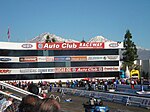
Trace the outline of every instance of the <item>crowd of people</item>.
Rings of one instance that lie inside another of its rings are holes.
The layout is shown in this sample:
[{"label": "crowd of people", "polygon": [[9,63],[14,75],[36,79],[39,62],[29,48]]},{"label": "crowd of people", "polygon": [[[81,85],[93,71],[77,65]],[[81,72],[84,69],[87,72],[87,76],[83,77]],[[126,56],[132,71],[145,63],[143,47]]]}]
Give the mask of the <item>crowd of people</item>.
[{"label": "crowd of people", "polygon": [[[37,84],[30,83],[29,85],[29,82],[27,86],[23,86],[23,88],[28,90],[30,92],[34,94],[32,95],[28,95],[22,98],[22,101],[19,101],[11,97],[6,97],[5,95],[1,94],[0,95],[0,112],[61,112],[61,110],[59,102],[54,99],[55,98],[43,97],[42,100],[39,96],[38,98],[39,92],[39,88]],[[13,84],[15,84],[14,82]],[[15,86],[17,86],[16,84]]]},{"label": "crowd of people", "polygon": [[6,99],[5,98],[4,96],[2,99],[2,95],[1,96],[2,100],[1,98],[0,100],[1,104],[0,105],[0,112],[59,112],[61,111],[59,103],[54,99],[53,98],[49,98],[41,99],[38,97],[34,95],[27,95],[27,96],[23,98],[21,102],[19,102],[14,99],[9,97],[10,98]]},{"label": "crowd of people", "polygon": [[[133,88],[134,90],[133,86],[134,88],[134,85],[141,85],[142,83],[140,79],[98,79],[94,80],[79,80],[81,81],[76,80],[72,81],[74,80],[70,81],[68,81],[70,80],[66,81],[66,87],[71,88],[80,87],[78,88],[83,87],[87,90],[103,90],[107,91],[109,89],[116,89],[118,84],[125,85],[131,85],[132,90]],[[61,82],[62,84],[61,80],[59,83],[58,81],[58,86],[61,87],[60,85],[62,85]]]},{"label": "crowd of people", "polygon": [[[116,88],[117,87],[116,85],[119,84],[131,85],[131,86],[141,84],[141,80],[138,80],[138,79],[111,79],[111,80],[107,80],[107,79],[97,79],[97,80],[71,80],[70,82],[68,79],[66,82],[61,82],[61,80],[59,82],[54,82],[54,83],[46,82],[46,81],[40,81],[37,84],[35,84],[33,82],[27,82],[27,81],[13,81],[13,82],[6,82],[17,87],[27,90],[32,93],[35,94],[35,95],[28,95],[26,97],[22,98],[22,101],[20,102],[10,97],[4,97],[4,95],[2,94],[0,95],[0,112],[33,112],[36,111],[36,112],[59,112],[61,109],[59,103],[55,99],[49,98],[47,96],[46,92],[43,91],[41,90],[50,91],[52,90],[52,87],[63,87],[66,86],[67,88],[85,88],[86,90],[97,90],[97,89],[103,89],[103,90],[107,91],[108,88]],[[35,95],[39,95],[43,97],[43,99],[39,98],[38,96],[35,96]]]},{"label": "crowd of people", "polygon": [[[103,79],[87,80],[70,80],[72,81],[67,80],[66,82],[62,82],[60,79],[58,82],[53,82],[41,81],[38,82],[37,85],[39,88],[47,90],[47,88],[50,92],[52,89],[52,87],[65,87],[70,88],[83,87],[87,90],[88,90],[104,89],[105,91],[106,87],[109,88],[114,88],[114,90],[117,84],[128,85],[141,85],[143,82],[139,79],[127,79],[121,78],[119,79]],[[21,88],[25,90],[27,90],[28,86],[34,82],[31,81],[14,81],[10,82],[6,82],[17,87]]]}]

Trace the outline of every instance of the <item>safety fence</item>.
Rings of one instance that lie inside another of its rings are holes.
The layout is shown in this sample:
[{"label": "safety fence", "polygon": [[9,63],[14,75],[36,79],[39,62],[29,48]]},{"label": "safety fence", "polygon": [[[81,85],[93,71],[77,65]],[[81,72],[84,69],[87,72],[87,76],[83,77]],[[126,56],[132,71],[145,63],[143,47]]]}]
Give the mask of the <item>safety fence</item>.
[{"label": "safety fence", "polygon": [[134,89],[131,88],[131,85],[129,85],[117,84],[115,90],[118,91],[128,93],[135,94],[139,91],[142,91],[142,89],[145,91],[150,91],[150,86],[148,85],[134,85]]},{"label": "safety fence", "polygon": [[78,96],[87,97],[91,97],[100,98],[105,101],[108,101],[117,103],[121,103],[127,106],[129,105],[134,106],[141,107],[145,108],[150,109],[150,98],[143,97],[133,96],[128,95],[118,94],[103,92],[92,91],[82,90],[67,88],[62,88],[57,87],[53,88],[53,91],[58,92],[59,89],[59,92],[64,92],[65,94],[69,94]]}]

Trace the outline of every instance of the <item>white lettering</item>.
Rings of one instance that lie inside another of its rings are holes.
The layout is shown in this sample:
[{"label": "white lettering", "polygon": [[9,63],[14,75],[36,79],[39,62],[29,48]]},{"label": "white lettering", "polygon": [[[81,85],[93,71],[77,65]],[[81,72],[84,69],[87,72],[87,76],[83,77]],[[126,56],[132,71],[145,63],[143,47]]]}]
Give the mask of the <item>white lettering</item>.
[{"label": "white lettering", "polygon": [[50,45],[47,43],[46,43],[43,48],[59,48],[60,47],[59,44],[54,44]]},{"label": "white lettering", "polygon": [[87,72],[89,70],[86,68],[79,68],[78,67],[77,72]]},{"label": "white lettering", "polygon": [[97,68],[93,68],[92,67],[88,68],[88,71],[91,72],[96,72],[97,70]]},{"label": "white lettering", "polygon": [[77,48],[77,45],[74,43],[63,43],[62,46],[62,48]]}]

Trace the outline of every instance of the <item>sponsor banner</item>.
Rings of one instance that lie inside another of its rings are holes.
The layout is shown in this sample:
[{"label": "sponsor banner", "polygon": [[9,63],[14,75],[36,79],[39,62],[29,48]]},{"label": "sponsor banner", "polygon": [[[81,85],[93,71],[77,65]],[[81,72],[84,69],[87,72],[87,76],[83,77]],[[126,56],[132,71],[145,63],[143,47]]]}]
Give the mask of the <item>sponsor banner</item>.
[{"label": "sponsor banner", "polygon": [[106,57],[104,56],[87,56],[87,61],[99,61],[106,60]]},{"label": "sponsor banner", "polygon": [[37,50],[35,49],[42,50],[58,50],[62,49],[64,50],[73,49],[71,50],[80,49],[119,49],[121,48],[122,50],[123,46],[123,42],[104,42],[106,43],[102,42],[84,42],[86,43],[78,42],[58,43],[59,42],[51,43],[22,43],[6,42],[0,42],[0,48],[3,49],[9,49],[24,50]]},{"label": "sponsor banner", "polygon": [[9,58],[0,58],[0,61],[4,62],[11,61],[11,59]]},{"label": "sponsor banner", "polygon": [[37,43],[36,46],[37,44],[37,49],[40,50],[68,50],[71,49],[69,50],[84,49],[103,49],[104,47],[104,43],[102,42],[88,42],[82,43],[78,42],[64,43],[54,42],[56,43]]},{"label": "sponsor banner", "polygon": [[46,73],[54,73],[55,71],[55,69],[53,68],[24,68],[22,69],[0,69],[0,74],[33,74]]},{"label": "sponsor banner", "polygon": [[7,69],[0,69],[0,74],[7,74],[11,73],[11,70]]},{"label": "sponsor banner", "polygon": [[6,63],[11,62],[19,62],[19,57],[0,57],[0,62],[8,62]]},{"label": "sponsor banner", "polygon": [[124,47],[123,46],[123,42],[105,42],[104,48],[107,49],[123,49]]},{"label": "sponsor banner", "polygon": [[103,70],[103,68],[99,66],[93,67],[95,66],[91,67],[67,67],[55,68],[55,73],[66,73],[71,72],[69,73],[78,72],[102,72]]},{"label": "sponsor banner", "polygon": [[37,57],[37,62],[46,62],[46,57],[42,57],[41,55],[41,57]]},{"label": "sponsor banner", "polygon": [[44,57],[40,56],[42,57],[37,57],[37,61],[40,62],[54,62],[54,57]]},{"label": "sponsor banner", "polygon": [[0,60],[0,62],[8,62],[6,63],[11,62],[52,62],[56,61],[57,62],[72,61],[108,61],[119,60],[119,55],[105,55],[107,56],[103,55],[105,56],[97,55],[99,56],[56,56],[55,58],[51,56],[36,56],[38,57],[34,56],[18,57],[2,57],[1,55]]},{"label": "sponsor banner", "polygon": [[24,74],[32,73],[30,74],[35,73],[54,73],[55,69],[54,71],[54,68],[27,68],[25,69],[20,69],[20,73],[22,74],[26,73]]},{"label": "sponsor banner", "polygon": [[37,62],[37,57],[33,56],[29,56],[27,57],[20,57],[19,60],[21,62]]},{"label": "sponsor banner", "polygon": [[54,57],[54,61],[57,62],[59,62],[70,61],[70,57]]},{"label": "sponsor banner", "polygon": [[26,73],[24,74],[33,73],[38,73],[38,69],[36,68],[27,68],[23,69],[20,69],[20,72],[21,74]]},{"label": "sponsor banner", "polygon": [[106,60],[120,60],[120,56],[118,55],[107,55],[106,58]]},{"label": "sponsor banner", "polygon": [[103,70],[103,68],[98,66],[99,67],[79,67],[73,68],[73,73],[74,71],[77,72],[102,72]]},{"label": "sponsor banner", "polygon": [[87,61],[110,61],[119,60],[120,59],[119,55],[102,55],[104,56],[100,55],[96,55],[98,56],[87,56]]},{"label": "sponsor banner", "polygon": [[85,72],[101,72],[105,71],[103,72],[109,71],[107,72],[112,71],[117,71],[117,68],[119,69],[119,67],[110,67],[106,66],[107,67],[97,66],[90,66],[88,67],[64,67],[48,68],[30,68],[14,69],[0,69],[0,74],[27,74],[42,73],[77,73],[82,72],[80,73]]},{"label": "sponsor banner", "polygon": [[71,67],[66,67],[68,68],[64,67],[59,67],[61,68],[55,68],[55,73],[71,73],[73,71]]},{"label": "sponsor banner", "polygon": [[23,48],[28,49],[33,47],[33,45],[29,43],[25,43],[20,46]]},{"label": "sponsor banner", "polygon": [[87,61],[87,56],[71,56],[71,61]]},{"label": "sponsor banner", "polygon": [[107,66],[103,67],[103,69],[104,72],[115,71],[120,71],[120,70],[119,66]]},{"label": "sponsor banner", "polygon": [[46,57],[46,62],[54,62],[54,57]]},{"label": "sponsor banner", "polygon": [[10,49],[23,50],[36,50],[36,43],[21,43],[7,42],[0,42],[0,49]]}]

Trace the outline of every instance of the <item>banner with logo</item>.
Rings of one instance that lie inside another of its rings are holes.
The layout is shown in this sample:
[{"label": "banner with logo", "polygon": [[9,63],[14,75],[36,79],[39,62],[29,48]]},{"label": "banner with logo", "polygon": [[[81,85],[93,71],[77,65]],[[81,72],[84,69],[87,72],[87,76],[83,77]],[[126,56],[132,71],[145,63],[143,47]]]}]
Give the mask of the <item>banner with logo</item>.
[{"label": "banner with logo", "polygon": [[103,72],[107,72],[120,71],[120,67],[118,66],[104,66],[103,68]]},{"label": "banner with logo", "polygon": [[105,42],[105,46],[104,49],[123,49],[124,47],[123,46],[123,42]]},{"label": "banner with logo", "polygon": [[69,50],[84,49],[122,49],[123,47],[123,42],[84,42],[86,43],[82,42],[59,42],[43,43],[22,43],[6,42],[0,42],[0,49],[8,49],[13,50],[11,49],[18,50],[37,50],[35,49],[40,50]]},{"label": "banner with logo", "polygon": [[26,57],[19,57],[19,61],[22,62],[37,62],[37,57],[35,56],[28,56]]},{"label": "banner with logo", "polygon": [[70,57],[68,56],[55,56],[54,59],[55,62],[63,62],[70,61]]},{"label": "banner with logo", "polygon": [[97,55],[95,56],[87,56],[87,61],[114,61],[118,60],[119,61],[120,60],[120,56],[118,55]]},{"label": "banner with logo", "polygon": [[89,66],[90,67],[63,67],[55,68],[55,73],[70,73],[68,72],[72,73],[76,72],[74,73],[81,72],[102,72],[103,71],[103,67],[99,66],[91,66],[93,67]]},{"label": "banner with logo", "polygon": [[87,56],[71,56],[71,61],[87,61]]},{"label": "banner with logo", "polygon": [[11,49],[18,50],[35,50],[36,48],[36,43],[21,43],[7,42],[0,42],[0,49],[8,49],[13,50]]},{"label": "banner with logo", "polygon": [[40,50],[69,50],[84,49],[103,49],[104,47],[104,43],[102,42],[88,42],[84,43],[80,42],[82,43],[78,42],[69,42],[61,43],[63,42],[59,43],[61,42],[56,42],[52,43],[37,43],[37,49]]},{"label": "banner with logo", "polygon": [[8,62],[6,63],[13,62],[60,62],[73,61],[71,62],[80,61],[119,61],[120,57],[119,55],[100,55],[94,56],[95,55],[91,56],[28,56],[14,57],[10,57],[0,56],[0,62]]},{"label": "banner with logo", "polygon": [[4,57],[0,56],[0,62],[6,62],[4,63],[13,62],[19,62],[19,57],[6,57],[2,56]]},{"label": "banner with logo", "polygon": [[108,72],[119,71],[119,66],[111,66],[113,67],[109,66],[86,66],[84,67],[63,67],[47,68],[29,68],[13,69],[0,69],[0,74],[29,74],[44,73],[75,73],[90,72]]}]

